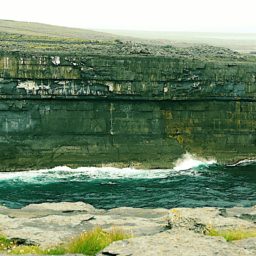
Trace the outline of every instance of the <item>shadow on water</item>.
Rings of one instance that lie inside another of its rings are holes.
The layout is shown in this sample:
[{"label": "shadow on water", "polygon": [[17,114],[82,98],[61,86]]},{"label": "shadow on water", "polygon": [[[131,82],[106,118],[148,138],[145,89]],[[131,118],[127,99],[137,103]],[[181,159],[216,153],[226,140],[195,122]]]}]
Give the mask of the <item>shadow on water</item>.
[{"label": "shadow on water", "polygon": [[6,179],[0,179],[0,203],[9,207],[15,208],[19,208],[32,203],[70,201],[83,201],[91,204],[99,208],[110,208],[126,206],[135,207],[163,207],[167,208],[180,207],[193,207],[214,206],[218,207],[249,206],[256,204],[256,164],[245,164],[237,166],[221,166],[219,165],[201,166],[188,170],[179,172],[171,170],[167,172],[163,169],[164,175],[148,176],[131,176],[110,178],[112,177],[105,178],[104,175],[96,177],[85,175],[83,173],[67,172],[58,173],[56,177],[46,172],[31,179],[26,179],[23,177],[16,176]]}]

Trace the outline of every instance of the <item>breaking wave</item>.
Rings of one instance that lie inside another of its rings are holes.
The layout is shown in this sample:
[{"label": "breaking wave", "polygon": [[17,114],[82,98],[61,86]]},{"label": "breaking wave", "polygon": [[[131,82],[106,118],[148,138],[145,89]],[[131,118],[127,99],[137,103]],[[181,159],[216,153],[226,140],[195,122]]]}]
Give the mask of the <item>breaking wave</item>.
[{"label": "breaking wave", "polygon": [[185,153],[181,158],[176,161],[174,169],[175,171],[179,171],[190,170],[190,169],[202,166],[207,166],[212,165],[217,163],[217,161],[213,159],[208,160],[203,158],[194,156],[189,153]]},{"label": "breaking wave", "polygon": [[53,202],[67,201],[74,202],[81,201],[89,203],[98,208],[108,209],[118,207],[162,207],[166,208],[179,207],[201,207],[212,206],[217,207],[250,206],[256,204],[256,171],[255,161],[249,160],[244,160],[231,166],[218,164],[214,159],[205,159],[186,153],[175,164],[175,168],[165,169],[143,170],[131,168],[95,167],[83,167],[75,169],[67,167],[57,167],[50,169],[19,172],[0,172],[0,204],[13,208],[19,208],[32,203]]},{"label": "breaking wave", "polygon": [[175,163],[175,167],[171,169],[154,169],[148,170],[144,169],[126,168],[102,167],[82,167],[74,169],[70,168],[66,166],[61,166],[50,169],[34,170],[30,171],[16,172],[0,172],[0,180],[9,180],[26,182],[31,183],[60,182],[75,181],[79,181],[99,179],[113,180],[118,179],[158,179],[165,178],[173,176],[181,175],[198,175],[198,174],[195,168],[201,166],[208,166],[217,162],[213,160],[207,160],[200,158],[198,158],[188,153],[187,153]]}]

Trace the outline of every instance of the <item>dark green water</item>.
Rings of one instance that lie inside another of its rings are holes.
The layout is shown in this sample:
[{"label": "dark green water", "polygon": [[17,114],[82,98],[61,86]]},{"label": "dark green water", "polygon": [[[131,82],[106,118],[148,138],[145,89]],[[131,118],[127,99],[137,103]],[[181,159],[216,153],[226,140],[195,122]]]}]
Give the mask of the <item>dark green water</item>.
[{"label": "dark green water", "polygon": [[0,173],[0,204],[14,208],[19,208],[28,204],[46,202],[73,201],[82,201],[93,205],[98,208],[111,208],[124,206],[139,207],[163,207],[167,208],[178,207],[190,207],[213,206],[221,207],[244,206],[256,205],[256,163],[250,163],[237,166],[202,165],[186,170],[145,170],[102,168],[82,168],[75,170],[64,168],[56,168],[53,170],[46,170],[18,173]]}]

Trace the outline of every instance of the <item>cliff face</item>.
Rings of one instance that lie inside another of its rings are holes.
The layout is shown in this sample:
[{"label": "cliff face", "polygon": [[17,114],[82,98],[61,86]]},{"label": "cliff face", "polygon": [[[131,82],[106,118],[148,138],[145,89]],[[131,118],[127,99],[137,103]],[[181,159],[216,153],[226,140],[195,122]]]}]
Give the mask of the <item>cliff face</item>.
[{"label": "cliff face", "polygon": [[83,54],[78,56],[72,53],[60,54],[19,53],[6,51],[0,53],[0,171],[46,168],[60,165],[79,166],[102,165],[134,166],[150,168],[164,168],[171,167],[174,161],[187,151],[205,157],[212,157],[221,162],[228,163],[256,156],[256,61],[240,58],[233,60],[226,59],[192,58],[172,56],[163,56],[139,54],[131,55],[115,55]]}]

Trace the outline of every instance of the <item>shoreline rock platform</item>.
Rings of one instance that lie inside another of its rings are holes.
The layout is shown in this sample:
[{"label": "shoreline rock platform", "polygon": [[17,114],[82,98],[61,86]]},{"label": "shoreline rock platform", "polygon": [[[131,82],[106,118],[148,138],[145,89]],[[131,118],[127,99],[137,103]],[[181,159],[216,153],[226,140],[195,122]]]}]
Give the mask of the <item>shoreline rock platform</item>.
[{"label": "shoreline rock platform", "polygon": [[83,232],[90,230],[97,226],[102,227],[105,231],[114,227],[120,228],[132,234],[132,238],[112,243],[97,255],[119,255],[123,256],[134,255],[170,255],[174,256],[189,255],[197,256],[210,255],[256,255],[256,238],[250,238],[231,242],[227,242],[223,237],[214,237],[206,235],[207,230],[210,226],[219,230],[224,229],[234,230],[242,228],[244,230],[256,229],[256,206],[252,207],[216,208],[211,207],[197,208],[185,208],[165,209],[161,208],[151,209],[123,207],[108,210],[96,209],[91,205],[81,202],[72,203],[68,202],[63,202],[59,203],[52,203],[32,204],[20,209],[12,209],[0,206],[0,231],[9,238],[18,239],[24,244],[32,245],[38,245],[45,248],[64,243]]}]

